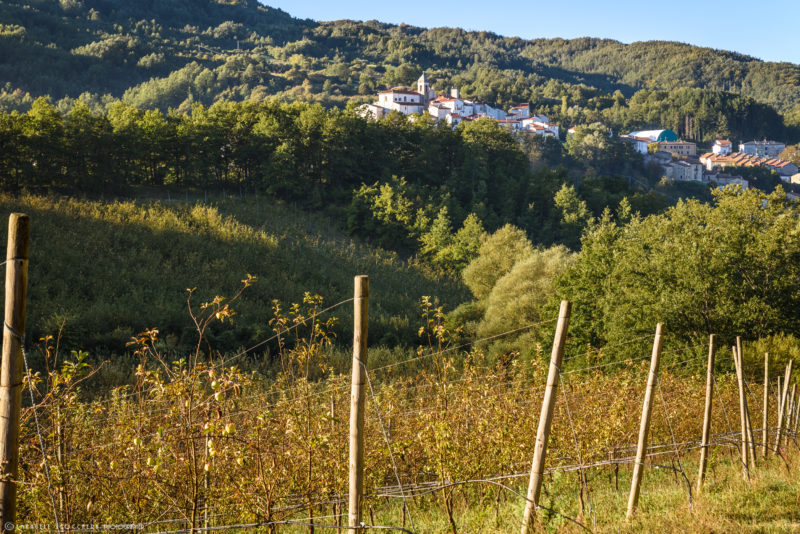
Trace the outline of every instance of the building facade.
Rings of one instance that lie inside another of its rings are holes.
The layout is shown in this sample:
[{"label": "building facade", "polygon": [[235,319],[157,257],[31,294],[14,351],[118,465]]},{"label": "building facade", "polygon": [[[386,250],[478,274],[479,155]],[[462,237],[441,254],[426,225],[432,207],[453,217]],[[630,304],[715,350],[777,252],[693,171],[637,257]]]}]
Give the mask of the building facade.
[{"label": "building facade", "polygon": [[763,157],[777,157],[783,152],[786,146],[784,143],[773,141],[764,140],[762,141],[751,141],[739,144],[739,152],[748,155]]},{"label": "building facade", "polygon": [[712,148],[712,153],[717,154],[723,155],[727,155],[731,154],[732,150],[732,142],[729,140],[716,140]]},{"label": "building facade", "polygon": [[695,143],[682,141],[662,141],[657,143],[658,145],[658,150],[681,156],[696,156],[697,148]]},{"label": "building facade", "polygon": [[449,94],[437,95],[424,74],[417,80],[416,91],[402,86],[379,92],[377,101],[361,106],[361,114],[367,118],[380,119],[394,111],[407,115],[426,113],[437,120],[446,122],[454,127],[463,122],[486,117],[495,121],[512,131],[527,131],[547,137],[551,136],[559,137],[559,126],[550,123],[546,116],[531,114],[530,104],[526,103],[515,106],[508,112],[479,101],[462,98],[457,88],[451,88]]}]

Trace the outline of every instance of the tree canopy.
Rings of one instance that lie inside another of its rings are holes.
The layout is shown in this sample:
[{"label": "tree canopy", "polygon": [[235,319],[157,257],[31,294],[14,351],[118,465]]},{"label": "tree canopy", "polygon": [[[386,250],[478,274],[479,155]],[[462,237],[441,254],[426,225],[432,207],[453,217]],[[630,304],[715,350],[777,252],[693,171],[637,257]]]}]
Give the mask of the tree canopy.
[{"label": "tree canopy", "polygon": [[753,339],[781,332],[796,333],[800,330],[800,295],[796,282],[800,269],[800,208],[779,189],[770,194],[751,189],[743,192],[731,186],[714,193],[714,201],[709,204],[694,200],[681,201],[661,214],[644,217],[635,216],[626,224],[619,224],[606,215],[583,235],[581,251],[575,261],[557,281],[559,296],[573,301],[575,309],[571,330],[579,340],[597,346],[624,341],[653,331],[657,322],[663,322],[672,336],[690,343],[705,340],[710,333],[718,334],[725,344],[739,334]]}]

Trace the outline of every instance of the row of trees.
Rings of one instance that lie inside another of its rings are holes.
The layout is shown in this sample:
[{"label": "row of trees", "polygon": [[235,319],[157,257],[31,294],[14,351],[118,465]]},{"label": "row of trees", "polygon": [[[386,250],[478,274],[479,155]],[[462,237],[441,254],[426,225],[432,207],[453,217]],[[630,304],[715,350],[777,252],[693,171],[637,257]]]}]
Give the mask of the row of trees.
[{"label": "row of trees", "polygon": [[[259,193],[346,218],[348,230],[390,249],[418,252],[441,270],[460,270],[477,246],[473,236],[511,222],[528,232],[537,243],[563,242],[576,248],[582,226],[564,222],[564,211],[577,200],[587,200],[596,211],[627,196],[645,214],[665,207],[604,176],[618,171],[644,172],[627,145],[604,138],[605,145],[585,147],[584,136],[563,148],[559,142],[524,133],[514,134],[489,119],[466,123],[454,130],[427,117],[412,120],[397,114],[379,121],[366,121],[353,110],[327,110],[318,105],[226,101],[209,106],[194,105],[190,114],[142,110],[117,100],[106,113],[95,113],[79,102],[67,113],[61,113],[44,99],[35,100],[29,112],[0,114],[0,187],[8,191],[18,191],[124,195],[141,186],[179,189],[211,189]],[[587,168],[599,179],[558,198],[559,189]],[[463,227],[473,244],[458,244],[457,231]]]},{"label": "row of trees", "polygon": [[[609,210],[600,217],[590,219],[578,253],[570,253],[559,246],[547,249],[535,248],[524,233],[508,225],[484,239],[475,259],[464,269],[463,278],[475,297],[448,315],[453,327],[461,325],[466,333],[481,338],[544,320],[561,298],[574,303],[570,329],[574,346],[615,347],[613,354],[628,355],[625,342],[639,335],[650,335],[656,323],[663,321],[672,337],[685,344],[704,343],[710,333],[718,334],[723,344],[732,342],[738,334],[758,339],[781,334],[800,335],[800,304],[795,282],[800,273],[800,207],[780,189],[770,194],[753,189],[745,191],[730,187],[715,191],[711,204],[695,200],[681,201],[660,214],[642,217],[630,211],[628,202],[622,202],[614,215]],[[496,354],[532,350],[535,341],[547,342],[536,330],[523,330],[518,339],[506,338],[495,347]]]},{"label": "row of trees", "polygon": [[176,107],[187,113],[196,101],[208,105],[221,100],[268,100],[320,102],[327,106],[343,107],[349,99],[368,100],[382,86],[412,84],[424,69],[440,91],[459,86],[465,95],[505,107],[527,101],[565,126],[601,122],[617,131],[659,126],[672,128],[686,138],[708,143],[716,137],[800,139],[800,94],[796,88],[800,72],[794,65],[765,63],[740,55],[672,43],[636,43],[628,46],[611,40],[525,40],[445,28],[427,30],[369,22],[318,23],[302,21],[252,0],[188,2],[184,1],[127,3],[114,0],[69,0],[32,3],[16,0],[0,3],[0,56],[14,61],[0,61],[0,77],[11,85],[0,91],[0,107],[27,111],[32,98],[46,94],[63,100],[60,109],[66,112],[77,98],[99,112],[117,98],[144,109]]}]

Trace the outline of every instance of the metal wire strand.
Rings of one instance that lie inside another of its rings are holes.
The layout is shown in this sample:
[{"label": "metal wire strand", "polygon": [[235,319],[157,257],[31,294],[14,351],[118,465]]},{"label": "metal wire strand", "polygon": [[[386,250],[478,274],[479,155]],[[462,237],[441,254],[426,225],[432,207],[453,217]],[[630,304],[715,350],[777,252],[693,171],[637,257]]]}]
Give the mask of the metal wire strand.
[{"label": "metal wire strand", "polygon": [[381,413],[371,382],[368,369],[362,360],[358,359],[358,363],[363,367],[369,388],[371,397],[377,413],[382,433],[387,446],[395,477],[401,492],[403,500],[403,506],[407,509],[412,528],[416,528],[414,524],[410,509],[406,505],[406,498],[400,478],[389,438],[384,425]]}]

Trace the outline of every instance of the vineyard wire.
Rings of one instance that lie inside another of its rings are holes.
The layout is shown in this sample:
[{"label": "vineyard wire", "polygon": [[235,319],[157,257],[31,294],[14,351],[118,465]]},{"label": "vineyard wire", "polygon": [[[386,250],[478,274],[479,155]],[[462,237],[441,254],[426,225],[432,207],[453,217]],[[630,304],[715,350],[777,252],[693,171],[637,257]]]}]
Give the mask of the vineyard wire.
[{"label": "vineyard wire", "polygon": [[[507,331],[500,334],[477,340],[447,349],[442,352],[448,352],[460,349],[484,341],[511,334],[521,330],[530,328],[555,321],[551,320],[528,325],[524,327]],[[265,408],[271,408],[281,405],[295,402],[334,391],[347,389],[347,384],[330,388],[301,397],[279,401],[264,405]],[[612,362],[595,366],[590,366],[565,372],[567,374],[628,362],[647,360],[647,356]],[[137,395],[154,391],[159,389],[157,386],[142,392],[135,392],[100,401],[104,403],[116,400],[123,400]],[[429,354],[416,357],[404,361],[373,369],[375,371],[431,356],[439,353],[434,352]],[[313,315],[310,319],[353,300],[351,297]],[[280,335],[300,326],[301,322],[260,343],[264,344]],[[682,347],[663,353],[668,354],[701,346],[700,345]],[[650,335],[633,338],[617,345],[626,344],[649,336]],[[251,347],[234,356],[231,360],[241,356],[254,348]],[[270,392],[272,396],[288,391],[288,388],[280,391]],[[150,413],[158,413],[169,410],[171,408],[164,408],[160,410],[151,411]],[[246,398],[254,398],[264,394],[258,392]],[[429,385],[421,385],[415,387],[426,387]],[[153,399],[145,402],[155,402]],[[599,351],[604,349],[595,349]],[[684,362],[692,360],[684,360]]]},{"label": "vineyard wire", "polygon": [[374,393],[368,370],[366,365],[362,360],[358,359],[358,363],[363,367],[372,399],[378,418],[383,436],[387,446],[394,474],[403,497],[403,507],[407,509],[412,528],[415,529],[413,519],[410,510],[407,506],[407,502],[394,457],[390,441],[385,428],[381,414],[381,411]]},{"label": "vineyard wire", "polygon": [[652,334],[643,334],[643,335],[609,345],[606,345],[589,350],[585,352],[577,353],[569,356],[565,356],[564,363],[579,357],[603,352],[611,348],[615,348],[629,344],[643,339],[652,337]]},{"label": "vineyard wire", "polygon": [[[762,416],[762,422],[763,420],[764,411],[762,405],[758,402],[759,400],[752,391],[749,386],[748,382],[744,377],[744,371],[742,372],[743,378],[743,382],[747,391],[754,400],[754,404],[757,405]],[[768,433],[766,428],[754,428],[753,431],[755,432],[760,430],[763,433]],[[753,444],[757,447],[763,447],[763,443],[759,442],[756,442]],[[753,437],[754,441],[755,441],[755,437]]]},{"label": "vineyard wire", "polygon": [[26,351],[24,346],[25,342],[24,338],[12,327],[4,320],[4,327],[11,335],[17,339],[23,359],[28,385],[37,434],[43,458],[43,462],[48,488],[48,495],[50,499],[53,511],[54,518],[58,534],[62,534],[56,505],[53,493],[50,471],[44,442],[38,416],[37,407],[34,396],[32,376],[30,370]]},{"label": "vineyard wire", "polygon": [[[363,524],[359,526],[350,527],[348,526],[317,524],[312,522],[305,522],[290,520],[274,521],[210,527],[196,527],[191,529],[187,529],[158,532],[153,534],[189,534],[193,532],[205,532],[222,531],[240,529],[252,529],[266,526],[281,525],[312,526],[316,528],[321,528],[339,530],[366,530],[370,529],[379,530],[393,530],[407,533],[408,534],[415,534],[414,532],[404,528],[396,526],[370,525]],[[73,532],[95,532],[91,530],[73,530]]]},{"label": "vineyard wire", "polygon": [[422,354],[412,358],[379,367],[373,368],[372,371],[375,372],[394,367],[415,361],[442,354],[448,353],[486,341],[497,339],[515,333],[546,324],[556,322],[557,319],[548,320],[534,323],[498,334],[482,338],[452,347],[449,347],[440,351],[432,351],[426,354]]},{"label": "vineyard wire", "polygon": [[[379,421],[381,424],[381,429],[384,433],[385,440],[387,437],[386,432],[383,423],[379,406],[373,390],[372,389],[372,385],[369,378],[369,374],[367,374],[367,378],[373,399],[378,415]],[[678,444],[676,441],[669,416],[667,412],[667,421],[670,427],[670,431],[672,435],[672,446],[674,447],[677,454],[679,463],[680,463],[680,454],[677,449]],[[580,463],[576,466],[572,466],[580,470],[583,476],[583,469],[587,467],[591,467],[594,465],[601,465],[599,464],[591,464],[588,466],[584,466],[581,458],[581,452],[576,441],[576,448]],[[560,374],[560,379],[562,383],[562,392],[564,392],[565,399],[568,415],[570,418],[570,423],[573,427],[573,438],[577,440],[575,433],[574,426],[571,419],[571,414],[569,414],[569,406],[568,402],[566,398],[566,394],[563,390],[563,378]],[[342,387],[326,389],[321,392],[317,392],[313,394],[307,396],[314,396],[323,394],[328,391],[334,391],[344,389],[347,387],[342,385]],[[396,465],[394,464],[395,476],[398,480],[398,482],[401,492],[405,493],[404,492],[402,484],[400,482],[398,474]],[[672,362],[671,366],[679,365],[679,364],[694,360],[699,358],[691,358],[693,359],[684,360],[680,362]],[[661,453],[647,454],[648,458],[649,457],[657,456],[663,454],[667,454],[670,452],[665,452]],[[659,380],[659,388],[662,400],[662,404],[664,402],[663,392],[661,390],[661,385]],[[387,438],[387,447],[388,445],[390,456],[392,453],[391,445]],[[659,466],[655,465],[653,467],[660,468],[675,469],[668,466]],[[493,376],[497,376],[498,372],[493,374],[482,375],[486,377]],[[681,464],[681,473],[685,479],[686,475],[683,471],[683,467]],[[38,418],[36,415],[35,404],[34,406],[34,415],[37,419],[37,426],[38,424]],[[565,467],[557,467],[553,470],[566,469]],[[731,446],[722,443],[718,443],[718,445],[723,446]],[[588,368],[574,370],[573,372],[583,370],[590,369]],[[677,352],[685,349],[677,349],[671,352]],[[26,369],[29,374],[31,372],[27,368],[27,360],[26,362]],[[405,503],[406,496],[404,494],[402,497]],[[748,385],[748,390],[752,397],[752,393]],[[240,356],[247,352],[245,351],[236,356]],[[277,522],[283,524],[288,524],[288,522]],[[664,404],[665,414],[666,412],[666,404]],[[684,348],[693,348],[691,345]],[[214,527],[216,529],[223,528],[225,527]],[[458,349],[460,347],[456,347],[450,350]],[[473,482],[481,482],[481,480],[476,480]],[[32,399],[33,401],[33,393],[31,388]],[[621,460],[615,463],[623,463]],[[273,406],[280,404],[276,402]],[[323,527],[323,525],[314,525],[317,526]],[[453,382],[464,379],[450,381]],[[40,438],[41,440],[41,432],[39,432]],[[418,358],[414,358],[411,360],[420,359]],[[195,529],[197,531],[204,529]],[[258,396],[254,395],[250,398]],[[392,458],[393,464],[395,460]],[[228,528],[236,528],[235,526]],[[390,529],[393,527],[385,527]],[[398,366],[400,363],[404,363],[399,361]],[[718,396],[720,391],[717,391]],[[687,443],[693,443],[691,442],[684,442]],[[175,531],[178,532],[184,532],[182,531]],[[504,394],[514,393],[512,392]],[[235,413],[241,413],[240,411]],[[727,413],[726,415],[726,421],[727,419]],[[319,517],[325,517],[324,515]],[[413,526],[413,520],[412,522],[412,528]],[[646,337],[645,335],[641,337]],[[699,346],[698,344],[694,346]],[[641,359],[646,359],[645,357]],[[299,398],[295,400],[300,400]],[[690,448],[686,450],[691,450]],[[470,482],[469,480],[465,482]],[[557,511],[553,513],[558,513]],[[330,515],[326,517],[331,517]],[[288,331],[292,329],[286,330]],[[730,426],[729,421],[728,424]],[[51,498],[52,500],[52,493]],[[588,493],[588,487],[587,490]],[[691,499],[691,493],[690,496]]]},{"label": "vineyard wire", "polygon": [[[555,322],[555,319],[530,324],[520,328],[514,329],[498,334],[446,349],[440,353],[452,352],[484,341],[488,341],[540,325]],[[224,365],[242,356],[255,348],[275,339],[279,336],[299,327],[302,323],[298,323],[249,348],[242,351],[221,363],[220,365]],[[152,392],[158,390],[158,385],[147,390],[120,395],[97,402],[106,403],[122,400],[138,395]],[[399,362],[372,369],[374,372],[433,356],[440,352],[432,352]],[[354,300],[353,298],[349,298],[325,309],[306,319],[314,318],[335,308]],[[345,385],[332,388],[294,399],[296,401],[339,389],[346,389],[350,385]],[[266,406],[273,407],[283,403],[288,403],[293,401],[280,401]],[[289,391],[288,389],[270,393],[277,394]],[[252,396],[257,396],[264,393],[257,393]],[[159,411],[166,411],[170,408],[165,408]],[[158,410],[150,413],[159,413]],[[151,400],[147,402],[155,402]]]},{"label": "vineyard wire", "polygon": [[[302,326],[304,322],[299,322],[277,333],[234,355],[219,364],[215,364],[210,367],[219,369],[219,365],[223,366],[262,346],[278,337]],[[326,308],[304,319],[307,321],[313,319],[338,307],[353,301],[354,299],[351,297]],[[140,392],[133,392],[107,399],[101,402],[111,402],[115,400],[119,400],[145,393],[155,391],[159,387],[154,387],[148,390]]]},{"label": "vineyard wire", "polygon": [[[566,371],[562,374],[570,374],[582,372],[626,363],[630,363],[649,360],[651,356],[644,356],[640,357],[633,357],[623,360],[616,360],[611,362],[583,367]],[[708,344],[696,344],[694,345],[687,345],[668,351],[662,352],[662,355],[673,354],[687,350],[705,346]],[[700,357],[696,357],[678,362],[674,362],[668,365],[672,366],[698,359]],[[630,342],[637,340],[642,338],[635,338]]]},{"label": "vineyard wire", "polygon": [[[453,481],[437,485],[436,482],[424,483],[413,486],[406,485],[405,489],[411,491],[413,496],[418,496],[433,492],[452,485],[459,485],[476,482],[483,482],[506,479],[527,477],[529,472],[519,472],[506,474],[492,475],[485,478],[459,481]],[[617,464],[633,464],[636,456],[626,456],[609,460],[602,460],[588,464],[573,464],[546,468],[545,473],[553,473],[559,471],[574,471]],[[674,445],[693,445],[683,450],[698,450],[704,446],[697,440],[683,442],[671,443],[654,447],[648,446],[647,450],[669,446],[674,449]],[[402,498],[402,496],[392,493],[385,493],[394,487],[384,487],[382,493],[368,495],[368,497],[383,498]],[[675,453],[673,449],[646,453],[646,459]],[[648,466],[680,472],[678,468],[669,465],[647,464]],[[735,445],[718,441],[712,441],[708,445],[721,446],[735,446]],[[723,438],[728,434],[712,434],[712,438]],[[626,446],[632,449],[635,445]],[[422,489],[422,491],[413,491]]]},{"label": "vineyard wire", "polygon": [[[582,455],[574,425],[564,384],[563,377],[559,368],[559,379],[566,409],[575,446],[578,457],[579,465],[583,465]],[[592,518],[593,525],[596,529],[596,516],[594,507],[591,501],[591,493],[584,472],[581,466],[580,471],[580,480],[587,493],[587,499],[589,506],[589,512]]]},{"label": "vineyard wire", "polygon": [[[731,423],[728,417],[727,412],[724,401],[719,390],[716,379],[716,374],[712,372],[712,380],[714,385],[714,389],[717,395],[728,430],[728,435],[735,435],[732,428]],[[739,463],[742,464],[744,463],[741,455],[741,451],[739,451]],[[731,455],[733,460],[733,454],[731,450]],[[739,447],[734,445],[737,449]]]},{"label": "vineyard wire", "polygon": [[[444,350],[442,353],[449,352],[470,346],[478,343],[514,333],[519,331],[555,321],[556,320],[549,320],[531,324],[521,328],[512,329],[505,332],[477,340]],[[304,396],[289,400],[279,401],[270,404],[262,405],[266,408],[270,408],[281,405],[290,403],[331,392],[348,388],[348,384],[329,388]],[[104,403],[122,400],[144,393],[155,391],[159,387],[154,387],[142,392],[134,392],[99,401]],[[439,354],[439,352],[433,352],[403,361],[373,369],[373,372]],[[344,304],[353,300],[352,298],[334,305],[314,315],[315,317],[337,306]],[[296,325],[262,342],[264,343],[273,339],[279,335],[289,331],[300,325]],[[228,363],[232,360],[248,352],[251,348],[241,352],[224,363]],[[269,392],[270,395],[276,395],[290,390],[290,388],[282,390]],[[447,382],[452,383],[469,379],[469,377],[463,377]],[[155,410],[148,413],[158,413],[169,410],[171,408],[163,408],[160,410]],[[413,387],[415,388],[432,387],[428,384],[423,384]],[[265,393],[256,393],[244,399],[257,397]],[[486,377],[496,376],[500,373],[494,373],[489,375],[483,375]],[[151,400],[149,402],[155,402]]]},{"label": "vineyard wire", "polygon": [[[226,419],[238,414],[252,412],[289,404],[335,391],[345,390],[349,385],[343,385],[329,388],[293,399],[288,399],[260,406],[260,408],[248,409],[226,414],[224,418]],[[521,393],[532,394],[538,393],[544,387],[540,387],[533,390],[523,390],[519,389],[497,393],[482,398],[485,399],[503,397]],[[91,447],[85,447],[75,453],[76,455],[85,452],[110,447],[116,444],[109,443],[95,445]],[[406,415],[435,411],[436,407],[431,408],[424,408],[399,412],[394,415]],[[698,359],[698,357],[671,363],[663,368],[667,368]],[[588,367],[565,372],[564,375],[588,369],[593,369],[598,366],[590,366]],[[241,397],[245,399],[254,399],[264,393],[253,393],[252,395]],[[162,408],[164,409],[150,411],[149,413],[161,413],[171,408]],[[141,436],[142,438],[153,437],[158,433],[154,432]],[[526,405],[533,403],[537,400],[533,398],[521,404]],[[447,383],[466,380],[468,378],[459,378]],[[635,360],[631,359],[620,362],[612,362],[606,365],[617,363],[622,363]],[[288,391],[288,389],[269,393],[276,394]],[[496,376],[497,373],[482,376],[488,377]],[[416,387],[431,387],[426,384]],[[194,425],[199,427],[203,424],[199,422]],[[676,349],[671,352],[677,352],[683,349]],[[647,357],[635,359],[642,361]],[[642,374],[646,371],[642,369]]]},{"label": "vineyard wire", "polygon": [[661,386],[660,376],[656,376],[656,383],[658,387],[662,405],[672,440],[673,440],[674,450],[678,462],[679,470],[686,483],[689,499],[689,504],[690,510],[693,510],[693,499],[691,485],[684,470],[677,444],[677,440],[674,433],[671,420]]},{"label": "vineyard wire", "polygon": [[258,348],[275,339],[281,335],[289,332],[293,329],[299,328],[302,325],[304,325],[305,321],[313,319],[338,307],[347,303],[355,301],[353,297],[351,297],[315,313],[309,317],[303,318],[303,322],[297,322],[296,324],[282,332],[277,333],[271,337],[264,340],[250,347],[239,352],[224,362],[226,364]]}]

